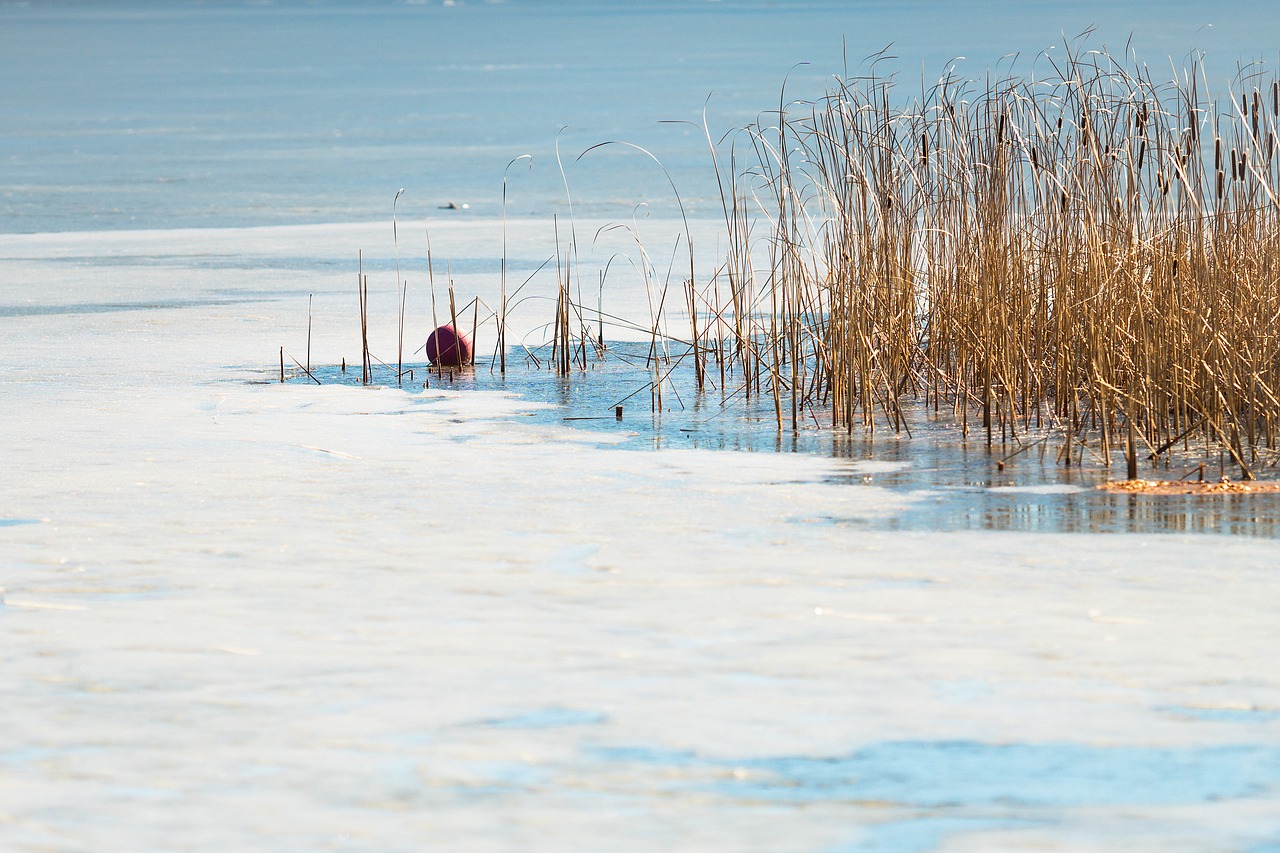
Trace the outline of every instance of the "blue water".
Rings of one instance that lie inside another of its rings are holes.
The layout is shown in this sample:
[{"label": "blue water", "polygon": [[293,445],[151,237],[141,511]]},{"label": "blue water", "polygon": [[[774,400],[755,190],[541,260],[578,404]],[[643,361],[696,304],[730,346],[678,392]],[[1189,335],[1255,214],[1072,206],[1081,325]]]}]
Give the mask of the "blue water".
[{"label": "blue water", "polygon": [[837,73],[867,70],[866,57],[893,45],[877,74],[898,73],[904,96],[937,77],[956,56],[960,72],[976,77],[1009,67],[1008,55],[1021,54],[1017,68],[1031,72],[1038,53],[1095,25],[1099,30],[1085,45],[1123,53],[1128,39],[1160,78],[1194,46],[1207,51],[1215,80],[1227,79],[1242,62],[1276,57],[1280,19],[1260,0],[1215,7],[1195,2],[963,3],[943,0],[779,3],[749,0],[624,3],[347,0],[287,0],[249,3],[47,2],[0,3],[0,233],[387,220],[396,190],[407,189],[399,208],[407,217],[433,214],[452,201],[460,217],[499,213],[504,172],[514,157],[532,155],[509,171],[509,211],[515,216],[549,216],[568,207],[556,154],[557,139],[577,213],[625,216],[641,202],[662,214],[674,208],[666,180],[651,159],[616,145],[575,159],[594,144],[620,139],[650,149],[666,165],[693,215],[715,215],[719,201],[700,123],[705,105],[714,136],[761,119],[777,108],[784,79],[787,101],[816,97]]},{"label": "blue water", "polygon": [[[908,509],[882,517],[829,515],[799,519],[810,525],[897,530],[987,530],[1064,533],[1195,533],[1280,538],[1280,494],[1155,495],[1103,491],[1095,487],[1125,475],[1124,463],[1116,456],[1110,471],[1094,460],[1084,467],[1059,465],[1057,441],[1018,451],[1024,445],[995,441],[989,450],[979,429],[966,436],[948,416],[934,417],[921,406],[906,406],[910,433],[896,433],[883,423],[874,430],[841,431],[819,426],[809,417],[793,432],[787,415],[779,432],[771,396],[743,397],[740,378],[730,374],[723,394],[713,365],[707,388],[699,394],[689,357],[665,363],[662,410],[657,411],[646,344],[613,342],[603,358],[589,357],[586,368],[562,379],[545,367],[550,358],[549,346],[531,350],[544,361],[539,369],[517,348],[508,353],[508,373],[503,377],[485,354],[475,368],[434,373],[423,363],[414,361],[402,387],[505,392],[530,402],[551,404],[519,420],[564,427],[599,435],[608,446],[628,450],[688,449],[809,453],[857,463],[869,459],[881,467],[872,473],[856,467],[830,481],[850,488],[881,487],[916,497]],[[1142,476],[1154,479],[1194,478],[1201,456],[1169,458],[1160,468],[1142,467]],[[595,548],[558,553],[546,568],[560,572],[590,572],[586,565]],[[359,368],[324,365],[313,368],[312,375],[322,384],[359,384]],[[374,383],[395,385],[395,368],[375,367]],[[277,382],[278,366],[258,371],[255,382]],[[309,383],[302,370],[288,372],[290,382]],[[1218,479],[1218,468],[1211,465],[1210,479]]]}]

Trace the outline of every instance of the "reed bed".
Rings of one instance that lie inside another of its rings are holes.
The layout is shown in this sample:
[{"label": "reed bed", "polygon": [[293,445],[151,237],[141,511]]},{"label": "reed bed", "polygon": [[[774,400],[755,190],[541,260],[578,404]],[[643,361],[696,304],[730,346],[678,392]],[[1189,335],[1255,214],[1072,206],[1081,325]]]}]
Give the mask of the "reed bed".
[{"label": "reed bed", "polygon": [[1104,462],[1123,449],[1133,475],[1139,453],[1157,458],[1175,448],[1226,452],[1248,479],[1260,455],[1274,460],[1280,418],[1280,169],[1276,159],[1280,80],[1244,69],[1222,101],[1211,99],[1203,67],[1195,61],[1171,83],[1156,83],[1144,66],[1128,68],[1104,53],[1071,53],[1044,78],[995,78],[981,85],[948,77],[901,104],[891,78],[842,78],[822,99],[805,105],[779,104],[776,124],[749,128],[729,145],[734,164],[747,147],[750,168],[731,167],[722,183],[729,251],[721,269],[731,290],[733,346],[748,377],[763,375],[777,402],[778,427],[797,428],[805,413],[836,428],[907,428],[903,401],[916,398],[935,411],[947,408],[965,429],[981,428],[987,441],[1022,442],[1032,431],[1059,430],[1066,465],[1086,447]]},{"label": "reed bed", "polygon": [[[817,102],[789,103],[781,96],[773,118],[717,141],[703,125],[723,204],[724,253],[700,280],[687,218],[664,277],[634,229],[619,223],[600,230],[625,232],[649,305],[648,321],[611,316],[602,305],[610,264],[600,271],[595,305],[584,299],[575,226],[556,224],[556,251],[520,285],[508,289],[506,259],[506,174],[503,178],[503,265],[498,305],[475,298],[459,310],[449,276],[447,320],[456,327],[470,309],[472,333],[492,322],[498,343],[489,369],[508,370],[508,317],[522,302],[545,302],[553,314],[543,344],[518,343],[530,365],[569,378],[606,354],[605,325],[642,332],[652,341],[644,368],[653,410],[661,413],[674,366],[691,358],[697,394],[718,392],[724,404],[767,394],[780,429],[910,430],[921,408],[1014,453],[1056,438],[1062,464],[1127,460],[1129,480],[1138,480],[1139,457],[1166,463],[1171,454],[1214,456],[1238,466],[1244,479],[1280,460],[1280,289],[1280,78],[1243,68],[1218,100],[1198,59],[1162,83],[1143,65],[1069,48],[1061,62],[1040,61],[1044,76],[990,78],[980,84],[951,76],[902,99],[891,76],[841,77]],[[368,345],[368,280],[359,270],[362,382],[371,382],[375,362]],[[397,383],[404,375],[405,280],[401,277],[397,240]],[[554,271],[554,295],[524,291],[547,266]],[[433,329],[440,321],[429,237],[426,249]]]}]

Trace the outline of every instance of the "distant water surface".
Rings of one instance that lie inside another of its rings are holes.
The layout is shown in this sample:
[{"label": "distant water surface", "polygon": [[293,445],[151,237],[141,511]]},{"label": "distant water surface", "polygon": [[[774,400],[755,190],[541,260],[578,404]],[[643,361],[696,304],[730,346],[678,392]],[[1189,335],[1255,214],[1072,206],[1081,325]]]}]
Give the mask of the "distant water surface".
[{"label": "distant water surface", "polygon": [[867,70],[866,58],[892,45],[877,74],[898,72],[904,97],[956,61],[959,71],[977,78],[1021,55],[1016,68],[1030,70],[1037,54],[1096,25],[1099,30],[1084,45],[1123,53],[1129,40],[1159,80],[1194,47],[1206,51],[1216,81],[1229,79],[1240,63],[1274,58],[1280,47],[1280,19],[1261,1],[1218,6],[1192,2],[834,2],[771,3],[748,0],[631,3],[338,0],[239,3],[0,2],[0,233],[386,220],[397,189],[407,189],[398,209],[407,216],[435,214],[439,206],[454,202],[459,217],[499,213],[504,171],[514,157],[532,155],[508,172],[511,215],[544,216],[566,209],[564,183],[556,163],[556,139],[578,213],[627,216],[640,203],[669,214],[673,196],[656,164],[633,150],[615,146],[575,159],[593,144],[620,139],[649,149],[666,165],[693,215],[715,215],[718,201],[700,121],[705,106],[713,135],[771,116],[786,79],[786,100],[813,98],[842,70]]}]

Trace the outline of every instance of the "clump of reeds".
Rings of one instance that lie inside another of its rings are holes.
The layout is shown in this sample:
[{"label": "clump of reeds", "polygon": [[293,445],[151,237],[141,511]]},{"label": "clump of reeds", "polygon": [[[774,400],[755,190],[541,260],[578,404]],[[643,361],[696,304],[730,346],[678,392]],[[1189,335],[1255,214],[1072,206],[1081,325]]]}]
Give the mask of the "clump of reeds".
[{"label": "clump of reeds", "polygon": [[[505,201],[501,298],[495,309],[475,299],[459,311],[449,284],[448,318],[454,327],[471,307],[473,340],[478,324],[495,323],[497,369],[505,373],[508,313],[527,298],[554,304],[547,365],[563,376],[587,367],[589,347],[603,356],[605,321],[649,334],[649,386],[657,412],[673,364],[692,356],[697,391],[718,389],[723,398],[769,394],[779,429],[798,429],[805,419],[838,429],[910,428],[905,402],[914,398],[936,413],[946,409],[967,432],[977,426],[988,443],[1026,445],[1032,433],[1063,436],[1059,459],[1069,465],[1089,456],[1109,466],[1114,452],[1122,452],[1134,480],[1140,456],[1158,460],[1177,448],[1230,458],[1249,479],[1260,458],[1275,464],[1280,434],[1280,79],[1246,68],[1217,100],[1198,60],[1168,83],[1156,83],[1143,65],[1126,66],[1105,53],[1069,51],[1041,77],[987,79],[982,85],[948,76],[912,99],[898,99],[891,77],[842,78],[821,100],[800,106],[780,100],[774,125],[749,127],[726,146],[707,137],[721,191],[727,251],[711,275],[699,282],[687,222],[682,235],[690,266],[671,301],[672,268],[662,281],[633,229],[650,315],[646,326],[610,316],[584,303],[571,215],[568,238],[524,283],[509,293],[506,280]],[[374,361],[368,346],[367,279],[360,269],[362,381],[371,382]],[[556,271],[553,298],[520,294],[552,260]],[[403,376],[404,282],[397,252],[398,326],[397,378]],[[681,302],[687,311],[689,340],[673,335],[666,315]],[[439,321],[429,239],[427,253],[433,328]],[[524,347],[531,364],[543,366],[536,349]]]},{"label": "clump of reeds", "polygon": [[[1067,438],[1061,456],[1069,465],[1085,445],[1104,461],[1119,448],[1131,461],[1199,442],[1225,450],[1248,478],[1260,451],[1275,451],[1280,421],[1280,171],[1277,161],[1280,80],[1246,69],[1221,100],[1211,99],[1203,67],[1195,60],[1178,80],[1156,84],[1143,66],[1128,68],[1104,53],[1069,53],[1044,79],[996,78],[981,86],[947,77],[908,103],[895,102],[892,80],[874,77],[842,80],[822,99],[808,106],[780,108],[777,125],[747,129],[753,156],[750,170],[729,169],[725,213],[730,249],[723,269],[731,292],[734,340],[747,372],[763,372],[776,397],[779,427],[795,426],[806,408],[835,427],[905,425],[900,402],[910,395],[952,410],[962,425],[980,424],[988,441],[1021,440],[1029,431],[1058,426]],[[765,216],[767,235],[752,234],[750,209]]]}]

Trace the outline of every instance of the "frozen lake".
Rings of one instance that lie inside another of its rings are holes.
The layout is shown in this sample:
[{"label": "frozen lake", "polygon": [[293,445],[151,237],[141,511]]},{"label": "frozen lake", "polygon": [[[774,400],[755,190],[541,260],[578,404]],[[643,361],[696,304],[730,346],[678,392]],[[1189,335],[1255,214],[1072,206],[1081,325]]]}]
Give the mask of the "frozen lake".
[{"label": "frozen lake", "polygon": [[[10,849],[598,849],[850,849],[1266,849],[1277,835],[1276,786],[1280,779],[1280,683],[1274,663],[1277,548],[1273,536],[1177,535],[1148,507],[1134,533],[993,532],[967,528],[1090,529],[1097,514],[1063,515],[1064,499],[1089,499],[1089,490],[936,488],[948,454],[891,438],[839,453],[704,449],[675,427],[662,450],[652,414],[629,403],[624,422],[566,422],[558,402],[434,384],[427,390],[275,382],[276,346],[303,351],[307,294],[314,293],[314,364],[354,361],[355,296],[349,271],[296,270],[283,257],[339,255],[389,239],[384,225],[0,236],[8,299],[0,315],[6,395],[0,531],[6,744],[0,751],[0,828]],[[438,245],[458,252],[501,233],[496,223],[440,226]],[[383,353],[395,337],[386,314],[370,333]],[[1005,509],[966,517],[967,500]]]},{"label": "frozen lake", "polygon": [[[574,161],[585,147],[616,137],[655,149],[686,196],[699,246],[717,244],[702,131],[658,121],[701,121],[730,129],[768,111],[789,68],[796,97],[815,94],[851,58],[895,44],[907,85],[960,54],[976,76],[1011,50],[1027,54],[1098,22],[1098,41],[1121,48],[1128,35],[1152,63],[1198,44],[1224,76],[1280,44],[1265,6],[1235,7],[1219,22],[1197,4],[1006,5],[673,3],[630,6],[509,3],[5,4],[0,11],[0,360],[0,651],[0,848],[8,850],[775,850],[779,851],[1182,850],[1274,851],[1280,843],[1280,708],[1278,503],[1226,496],[1204,503],[1097,494],[1097,472],[1066,472],[1030,453],[997,470],[987,448],[942,423],[918,437],[778,433],[709,392],[654,416],[647,394],[613,405],[644,384],[622,329],[608,362],[566,383],[520,364],[503,381],[486,370],[401,387],[359,387],[337,365],[358,362],[357,255],[371,276],[372,348],[386,360],[396,340],[391,201],[399,187],[399,259],[411,283],[407,339],[417,348],[431,325],[423,234],[463,300],[495,297],[503,240],[499,201],[504,167],[525,152],[535,160],[510,172],[509,272],[532,296],[512,320],[526,345],[545,339],[556,216],[568,214],[553,147],[558,133],[582,235],[626,217],[649,245],[667,247],[680,229],[665,180],[649,160],[614,150]],[[278,382],[278,348],[304,359],[311,299],[311,359],[325,383]],[[646,295],[623,274],[600,297],[619,316],[643,316]],[[604,264],[617,247],[583,239],[583,264]]]}]

